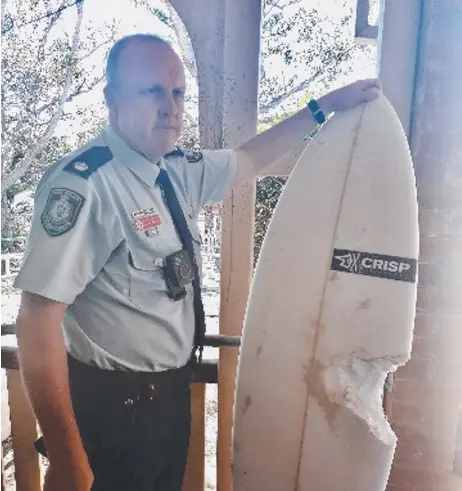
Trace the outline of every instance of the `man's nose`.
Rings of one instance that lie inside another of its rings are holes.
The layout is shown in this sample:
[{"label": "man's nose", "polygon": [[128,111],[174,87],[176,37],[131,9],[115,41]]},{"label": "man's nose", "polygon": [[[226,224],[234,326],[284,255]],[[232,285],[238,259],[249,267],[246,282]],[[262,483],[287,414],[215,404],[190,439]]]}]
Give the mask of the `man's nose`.
[{"label": "man's nose", "polygon": [[173,118],[177,117],[179,113],[179,109],[176,101],[172,94],[166,94],[163,98],[161,106],[160,105],[159,111],[163,117],[173,117]]}]

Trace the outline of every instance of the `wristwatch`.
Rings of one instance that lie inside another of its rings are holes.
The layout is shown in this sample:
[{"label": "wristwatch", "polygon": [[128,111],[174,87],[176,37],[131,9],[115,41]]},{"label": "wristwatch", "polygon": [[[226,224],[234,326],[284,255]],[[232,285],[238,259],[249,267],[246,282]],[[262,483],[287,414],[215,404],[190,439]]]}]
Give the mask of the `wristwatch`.
[{"label": "wristwatch", "polygon": [[321,125],[325,123],[326,122],[326,118],[318,103],[315,99],[311,99],[307,105],[308,109],[309,108],[312,113],[314,118],[319,125]]}]

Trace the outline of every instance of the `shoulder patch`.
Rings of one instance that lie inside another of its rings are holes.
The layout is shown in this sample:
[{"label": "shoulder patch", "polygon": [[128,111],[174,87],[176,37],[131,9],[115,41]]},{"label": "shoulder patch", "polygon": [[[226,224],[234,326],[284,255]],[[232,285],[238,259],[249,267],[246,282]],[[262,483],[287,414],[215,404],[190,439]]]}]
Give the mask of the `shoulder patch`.
[{"label": "shoulder patch", "polygon": [[65,166],[63,170],[77,175],[82,178],[87,179],[101,167],[114,158],[113,155],[108,147],[96,146],[90,148],[75,158]]},{"label": "shoulder patch", "polygon": [[170,152],[164,156],[164,158],[175,157],[182,157],[185,155],[183,151],[178,148],[176,148],[176,149],[171,152]]},{"label": "shoulder patch", "polygon": [[41,216],[41,222],[46,233],[52,237],[56,237],[64,234],[73,228],[75,224],[85,201],[85,198],[75,191],[67,188],[53,188],[50,192],[44,209]]},{"label": "shoulder patch", "polygon": [[201,161],[203,159],[203,155],[202,152],[198,151],[193,151],[189,152],[186,152],[185,155],[188,162],[193,163]]},{"label": "shoulder patch", "polygon": [[178,148],[165,155],[164,158],[175,157],[185,157],[189,161],[187,162],[193,163],[198,162],[203,159],[203,154],[199,151],[186,151],[184,152],[180,149]]}]

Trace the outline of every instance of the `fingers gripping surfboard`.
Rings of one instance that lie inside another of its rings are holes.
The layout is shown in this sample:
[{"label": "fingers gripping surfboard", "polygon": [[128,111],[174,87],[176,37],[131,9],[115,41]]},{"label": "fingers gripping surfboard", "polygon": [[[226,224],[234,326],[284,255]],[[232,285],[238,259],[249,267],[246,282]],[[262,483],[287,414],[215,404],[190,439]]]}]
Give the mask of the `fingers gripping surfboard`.
[{"label": "fingers gripping surfboard", "polygon": [[386,375],[406,362],[410,356],[416,297],[416,274],[418,249],[417,201],[412,162],[405,135],[393,108],[383,95],[377,100],[357,109],[335,116],[321,131],[300,158],[290,177],[274,213],[258,262],[249,298],[239,359],[233,434],[233,475],[235,491],[380,491],[385,489],[397,440],[384,415],[382,398]]}]

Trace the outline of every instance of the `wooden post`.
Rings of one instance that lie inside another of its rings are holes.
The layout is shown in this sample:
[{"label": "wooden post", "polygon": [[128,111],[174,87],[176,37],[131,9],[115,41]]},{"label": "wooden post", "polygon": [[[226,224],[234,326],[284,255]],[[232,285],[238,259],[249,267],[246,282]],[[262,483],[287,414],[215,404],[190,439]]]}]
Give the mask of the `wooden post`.
[{"label": "wooden post", "polygon": [[[241,334],[252,274],[255,192],[255,184],[245,184],[235,191],[226,199],[222,216],[221,275],[221,295],[220,334],[237,336]],[[217,486],[219,491],[232,491],[231,465],[232,457],[232,428],[235,384],[238,353],[237,349],[220,348],[220,352],[218,376],[218,409]]]},{"label": "wooden post", "polygon": [[206,383],[193,383],[191,386],[191,412],[192,416],[191,427],[190,447],[185,477],[183,484],[183,491],[203,491],[205,487],[205,397]]},{"label": "wooden post", "polygon": [[19,370],[7,370],[7,383],[10,409],[11,429],[15,470],[16,491],[40,491],[41,487],[41,480],[39,462],[39,456],[33,445],[38,436],[36,420],[25,392]]},{"label": "wooden post", "polygon": [[1,447],[1,491],[6,491],[5,472],[4,462],[3,451],[3,444]]},{"label": "wooden post", "polygon": [[[202,148],[232,148],[256,134],[257,124],[260,24],[261,20],[261,0],[218,0],[213,2],[205,0],[169,0],[184,22],[194,48],[198,70],[200,127]],[[240,336],[247,301],[252,271],[253,241],[253,228],[255,183],[249,183],[235,190],[224,200],[222,222],[221,284],[220,334]],[[218,400],[217,485],[218,491],[232,491],[231,471],[231,438],[237,350],[227,348],[220,350]]]},{"label": "wooden post", "polygon": [[[223,63],[223,148],[233,148],[256,134],[257,128],[261,9],[261,0],[225,0],[225,12]],[[244,184],[230,193],[223,203],[222,226],[220,334],[236,336],[241,335],[253,270],[253,249],[255,202],[255,182]],[[232,491],[232,431],[235,383],[238,354],[237,350],[221,348],[220,353],[218,379],[218,431],[217,454],[217,491]]]}]

